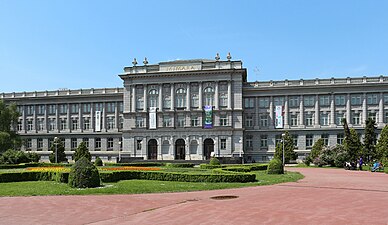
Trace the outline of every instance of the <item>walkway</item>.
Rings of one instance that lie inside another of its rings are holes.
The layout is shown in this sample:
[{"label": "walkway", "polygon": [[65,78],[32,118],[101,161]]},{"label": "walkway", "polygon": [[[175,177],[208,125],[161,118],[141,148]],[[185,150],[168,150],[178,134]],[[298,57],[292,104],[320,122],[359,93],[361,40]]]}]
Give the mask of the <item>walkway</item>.
[{"label": "walkway", "polygon": [[[180,193],[128,195],[92,196],[47,196],[25,197],[0,197],[0,224],[185,224],[327,224],[388,224],[388,174],[376,173],[361,171],[347,171],[340,169],[288,168],[288,170],[298,171],[304,174],[306,178],[296,183],[286,183],[277,185],[224,190]],[[238,196],[238,198],[225,200],[212,200],[210,196],[231,195]]]}]

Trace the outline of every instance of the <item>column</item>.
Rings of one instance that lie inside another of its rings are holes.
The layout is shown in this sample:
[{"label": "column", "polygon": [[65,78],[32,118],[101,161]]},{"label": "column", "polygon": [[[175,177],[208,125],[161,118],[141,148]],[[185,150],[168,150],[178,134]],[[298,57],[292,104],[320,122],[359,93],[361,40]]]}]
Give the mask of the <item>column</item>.
[{"label": "column", "polygon": [[91,106],[90,111],[90,130],[94,131],[95,133],[95,123],[94,108],[94,103],[90,103],[90,108]]},{"label": "column", "polygon": [[143,98],[144,104],[143,111],[147,112],[147,102],[148,104],[147,99],[147,86],[145,83],[143,86],[143,96],[144,94]]},{"label": "column", "polygon": [[203,101],[202,96],[202,90],[203,92],[202,87],[202,82],[199,82],[199,93],[198,91],[199,95],[199,109],[202,110],[203,109],[202,105]]},{"label": "column", "polygon": [[83,126],[82,120],[83,122],[82,113],[82,105],[80,102],[78,105],[78,131],[79,129],[82,133],[83,129],[83,127],[82,124]]},{"label": "column", "polygon": [[347,94],[346,110],[346,120],[349,125],[351,122],[351,113],[350,98],[350,94]]},{"label": "column", "polygon": [[162,139],[163,138],[159,137],[156,139],[158,140],[157,151],[157,157],[159,160],[163,160],[162,147]]},{"label": "column", "polygon": [[160,112],[163,111],[163,100],[162,102],[163,98],[162,100],[163,94],[163,86],[161,83],[159,86],[158,101],[158,109],[159,107],[158,111]]},{"label": "column", "polygon": [[299,107],[300,119],[299,123],[300,127],[304,127],[304,102],[303,95],[301,95],[300,98],[300,105]]},{"label": "column", "polygon": [[190,104],[191,96],[190,90],[191,92],[190,82],[185,85],[187,85],[186,96],[186,110],[189,111],[190,111],[191,103]]},{"label": "column", "polygon": [[198,154],[201,158],[202,160],[203,158],[203,137],[201,136],[199,136],[198,141]]},{"label": "column", "polygon": [[320,96],[316,95],[315,102],[315,112],[314,125],[315,127],[319,127],[320,123],[319,118],[320,114],[319,116],[320,113],[319,108],[319,97]]},{"label": "column", "polygon": [[115,110],[114,114],[115,112],[115,117],[114,121],[115,125],[114,124],[114,129],[118,131],[119,127],[119,102],[115,102]]},{"label": "column", "polygon": [[25,113],[26,109],[26,107],[24,104],[22,107],[22,130],[25,134],[26,132],[26,111]]},{"label": "column", "polygon": [[170,89],[170,95],[171,95],[170,97],[171,101],[170,110],[171,110],[173,111],[175,107],[175,94],[174,85],[172,82]]},{"label": "column", "polygon": [[255,109],[254,125],[254,129],[259,129],[259,107],[258,103],[259,99],[256,95],[255,100],[255,105],[254,103]]},{"label": "column", "polygon": [[334,94],[331,95],[330,110],[330,125],[331,127],[335,127],[336,126],[335,115],[335,98]]},{"label": "column", "polygon": [[219,108],[219,90],[218,92],[219,87],[219,83],[217,80],[215,83],[215,110],[218,110]]},{"label": "column", "polygon": [[37,113],[36,113],[38,105],[34,105],[33,116],[33,124],[34,132],[37,133]]},{"label": "column", "polygon": [[384,125],[384,98],[383,93],[380,93],[379,104],[379,109],[378,124],[379,127],[383,127]]},{"label": "column", "polygon": [[[107,128],[106,123],[106,103],[104,103],[106,102],[102,103],[102,107],[101,118],[102,122],[101,120],[101,130],[107,131],[106,126]],[[103,146],[100,147],[103,148]]]},{"label": "column", "polygon": [[56,129],[58,133],[60,129],[60,125],[59,110],[59,104],[56,104],[56,110],[55,114],[56,122]]},{"label": "column", "polygon": [[284,99],[285,100],[284,105],[284,128],[289,128],[289,113],[288,100],[288,96],[285,96]]},{"label": "column", "polygon": [[365,125],[366,119],[368,118],[367,111],[367,102],[366,93],[364,93],[363,96],[362,107],[362,111],[361,124],[364,125]]},{"label": "column", "polygon": [[48,113],[48,105],[43,106],[45,107],[44,112],[44,131],[47,132],[48,132],[49,128]]},{"label": "column", "polygon": [[228,94],[228,107],[226,108],[231,109],[232,109],[232,96],[231,91],[232,81],[228,81],[228,90],[227,88]]},{"label": "column", "polygon": [[71,104],[67,104],[67,130],[71,132],[72,128],[71,125],[72,127],[72,123],[70,113]]},{"label": "column", "polygon": [[274,117],[273,115],[274,111],[273,100],[273,96],[270,97],[269,113],[269,127],[274,128]]},{"label": "column", "polygon": [[131,108],[131,112],[136,112],[136,90],[135,85],[132,85],[131,102],[132,100]]}]

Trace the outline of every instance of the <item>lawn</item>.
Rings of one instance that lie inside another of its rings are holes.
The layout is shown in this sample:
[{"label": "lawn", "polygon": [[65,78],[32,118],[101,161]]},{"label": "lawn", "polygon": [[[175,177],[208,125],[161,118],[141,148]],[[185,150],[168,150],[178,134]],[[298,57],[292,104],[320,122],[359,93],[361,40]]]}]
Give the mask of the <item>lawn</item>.
[{"label": "lawn", "polygon": [[0,196],[27,196],[50,195],[72,195],[119,194],[159,193],[168,192],[182,192],[234,188],[264,185],[268,185],[285,182],[293,182],[303,178],[302,174],[295,172],[287,172],[283,175],[270,175],[266,174],[266,171],[255,171],[256,176],[258,181],[249,183],[207,183],[163,181],[145,180],[123,180],[116,183],[104,183],[102,187],[85,189],[75,189],[68,186],[67,184],[50,181],[38,181],[22,182],[0,183]]}]

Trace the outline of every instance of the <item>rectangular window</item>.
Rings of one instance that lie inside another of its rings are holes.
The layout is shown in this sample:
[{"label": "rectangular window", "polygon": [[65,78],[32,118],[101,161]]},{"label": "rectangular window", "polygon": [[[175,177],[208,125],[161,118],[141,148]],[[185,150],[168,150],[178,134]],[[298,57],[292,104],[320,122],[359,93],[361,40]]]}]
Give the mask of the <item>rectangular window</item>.
[{"label": "rectangular window", "polygon": [[253,117],[251,116],[246,116],[245,125],[247,127],[253,127]]},{"label": "rectangular window", "polygon": [[124,121],[124,120],[123,116],[120,116],[119,119],[119,129],[123,129]]},{"label": "rectangular window", "polygon": [[94,103],[95,111],[103,111],[103,103],[95,103],[95,105]]},{"label": "rectangular window", "polygon": [[45,113],[45,105],[38,105],[37,108],[37,114],[40,115],[44,115]]},{"label": "rectangular window", "polygon": [[192,94],[191,99],[191,107],[196,108],[200,107],[199,106],[199,96],[196,94]]},{"label": "rectangular window", "polygon": [[17,130],[19,131],[23,130],[23,119],[19,119],[18,122],[17,126]]},{"label": "rectangular window", "polygon": [[142,140],[137,140],[136,150],[141,150],[142,148]]},{"label": "rectangular window", "polygon": [[113,142],[114,144],[113,139],[114,138],[108,138],[107,141],[107,149],[112,150],[113,148]]},{"label": "rectangular window", "polygon": [[357,94],[355,95],[351,95],[351,105],[361,105],[362,103],[361,99],[361,95]]},{"label": "rectangular window", "polygon": [[299,102],[299,96],[290,96],[289,99],[289,106],[290,108],[294,108],[299,107],[300,103]]},{"label": "rectangular window", "polygon": [[95,138],[95,150],[101,150],[101,138]]},{"label": "rectangular window", "polygon": [[291,114],[290,117],[290,126],[297,126],[298,124],[298,115],[297,114],[293,115],[295,114]]},{"label": "rectangular window", "polygon": [[72,118],[71,123],[73,124],[71,126],[72,130],[77,130],[78,128],[78,118]]},{"label": "rectangular window", "polygon": [[107,112],[110,113],[114,113],[115,111],[116,103],[114,102],[109,102],[107,103],[106,104],[107,108]]},{"label": "rectangular window", "polygon": [[261,115],[260,118],[260,126],[263,127],[268,127],[268,115]]},{"label": "rectangular window", "polygon": [[329,134],[322,134],[321,137],[323,140],[325,146],[328,146]]},{"label": "rectangular window", "polygon": [[377,105],[378,103],[378,95],[376,94],[367,94],[367,104],[370,105]]},{"label": "rectangular window", "polygon": [[83,138],[82,140],[85,144],[86,147],[89,148],[89,138]]},{"label": "rectangular window", "polygon": [[122,113],[123,111],[123,102],[119,102],[118,105],[119,103],[118,107],[119,105],[119,112]]},{"label": "rectangular window", "polygon": [[261,135],[260,138],[260,147],[264,148],[268,147],[268,136],[266,135]]},{"label": "rectangular window", "polygon": [[368,118],[370,118],[376,122],[376,112],[368,111]]},{"label": "rectangular window", "polygon": [[313,135],[311,134],[307,134],[306,137],[306,146],[307,148],[311,148],[313,145]]},{"label": "rectangular window", "polygon": [[360,117],[360,113],[356,112],[353,112],[352,115],[352,124],[355,125],[360,125],[360,120],[361,122]]},{"label": "rectangular window", "polygon": [[185,125],[185,116],[178,116],[177,121],[178,119],[177,123],[178,121],[178,127],[184,127]]},{"label": "rectangular window", "polygon": [[77,138],[71,138],[71,148],[73,152],[77,147]]},{"label": "rectangular window", "polygon": [[34,127],[33,126],[33,119],[28,119],[27,122],[27,129],[28,131],[32,131]]},{"label": "rectangular window", "polygon": [[246,138],[246,147],[248,148],[252,148],[253,145],[252,142],[253,144],[252,139],[253,137],[248,135]]},{"label": "rectangular window", "polygon": [[67,114],[67,104],[60,104],[59,107],[59,113],[62,114]]},{"label": "rectangular window", "polygon": [[37,122],[38,122],[37,125],[37,130],[40,131],[44,130],[44,126],[45,122],[44,124],[44,118],[39,118]]},{"label": "rectangular window", "polygon": [[171,117],[167,115],[163,116],[163,126],[166,127],[171,127],[172,125]]},{"label": "rectangular window", "polygon": [[345,106],[346,102],[345,99],[345,95],[336,95],[335,98],[335,105],[338,106]]},{"label": "rectangular window", "polygon": [[308,126],[312,126],[313,124],[313,116],[315,116],[311,113],[305,113],[305,125]]},{"label": "rectangular window", "polygon": [[114,129],[115,125],[115,117],[111,116],[110,116],[108,117],[107,118],[107,128],[108,130],[113,129]]},{"label": "rectangular window", "polygon": [[250,108],[254,108],[254,98],[245,98],[244,101],[244,106],[246,109]]},{"label": "rectangular window", "polygon": [[284,106],[284,97],[274,97],[274,105],[277,106]]},{"label": "rectangular window", "polygon": [[275,146],[276,146],[280,143],[282,143],[282,135],[281,134],[277,134],[276,136],[275,134]]},{"label": "rectangular window", "polygon": [[385,93],[383,99],[384,97],[384,104],[387,105],[388,105],[388,93]]},{"label": "rectangular window", "polygon": [[26,148],[27,150],[31,150],[32,146],[32,141],[29,137],[27,140],[26,138]]},{"label": "rectangular window", "polygon": [[48,105],[48,114],[51,115],[55,115],[56,113],[56,105]]},{"label": "rectangular window", "polygon": [[221,95],[220,93],[220,97],[219,99],[220,103],[220,107],[227,107],[228,102],[228,98],[226,93],[222,93]]},{"label": "rectangular window", "polygon": [[344,117],[344,113],[338,113],[338,111],[335,115],[336,119],[335,120],[337,125],[343,125],[342,121]]},{"label": "rectangular window", "polygon": [[262,108],[268,108],[269,106],[269,98],[267,97],[261,97],[263,98],[259,98],[259,107]]},{"label": "rectangular window", "polygon": [[297,148],[298,146],[298,135],[293,134],[292,136],[291,134],[292,140],[293,138],[294,147]]},{"label": "rectangular window", "polygon": [[83,129],[85,130],[89,130],[90,128],[90,118],[88,117],[84,117],[83,120]]},{"label": "rectangular window", "polygon": [[143,117],[139,116],[137,116],[136,119],[136,128],[140,128],[144,127],[144,121]]},{"label": "rectangular window", "polygon": [[192,127],[196,127],[199,126],[199,121],[198,116],[191,116],[191,125]]},{"label": "rectangular window", "polygon": [[56,119],[54,118],[50,118],[49,121],[49,129],[50,131],[54,131],[56,128]]},{"label": "rectangular window", "polygon": [[61,118],[60,121],[60,130],[64,130],[67,129],[67,118]]},{"label": "rectangular window", "polygon": [[91,111],[91,104],[89,103],[83,103],[82,106],[82,112],[85,113],[90,113]]},{"label": "rectangular window", "polygon": [[328,126],[329,124],[329,117],[328,113],[321,113],[320,118],[320,124],[323,126]]},{"label": "rectangular window", "polygon": [[220,115],[220,119],[219,123],[220,121],[220,126],[228,126],[228,120],[227,115]]},{"label": "rectangular window", "polygon": [[70,104],[70,110],[71,114],[78,114],[79,112],[79,104]]},{"label": "rectangular window", "polygon": [[319,96],[319,100],[320,106],[329,106],[330,104],[330,96],[328,95],[321,95],[323,96]]},{"label": "rectangular window", "polygon": [[172,108],[171,107],[171,100],[170,96],[165,96],[163,99],[163,108],[168,109]]},{"label": "rectangular window", "polygon": [[220,142],[220,148],[221,150],[225,150],[226,148],[226,139],[221,139]]},{"label": "rectangular window", "polygon": [[26,107],[26,115],[33,115],[34,113],[34,106],[33,105],[29,105],[27,106]]},{"label": "rectangular window", "polygon": [[310,107],[315,105],[315,96],[304,96],[304,106]]},{"label": "rectangular window", "polygon": [[388,123],[388,112],[385,112],[384,122],[387,123]]},{"label": "rectangular window", "polygon": [[338,135],[337,133],[337,144],[338,144],[342,145],[344,140],[344,134],[343,133],[339,133]]},{"label": "rectangular window", "polygon": [[43,149],[43,139],[42,138],[38,138],[37,141],[37,149],[38,151]]}]

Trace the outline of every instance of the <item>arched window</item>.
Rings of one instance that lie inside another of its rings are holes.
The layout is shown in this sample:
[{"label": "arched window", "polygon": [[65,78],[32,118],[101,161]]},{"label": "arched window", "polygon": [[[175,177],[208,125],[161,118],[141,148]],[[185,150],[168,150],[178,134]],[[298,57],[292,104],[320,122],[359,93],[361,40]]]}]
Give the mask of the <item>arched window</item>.
[{"label": "arched window", "polygon": [[207,105],[212,106],[214,103],[214,89],[212,87],[208,87],[204,89],[204,105]]},{"label": "arched window", "polygon": [[186,106],[186,90],[182,88],[180,88],[176,90],[176,107],[178,108],[182,108]]},{"label": "arched window", "polygon": [[148,106],[151,107],[158,107],[158,91],[155,89],[151,89],[149,92],[148,102]]}]

